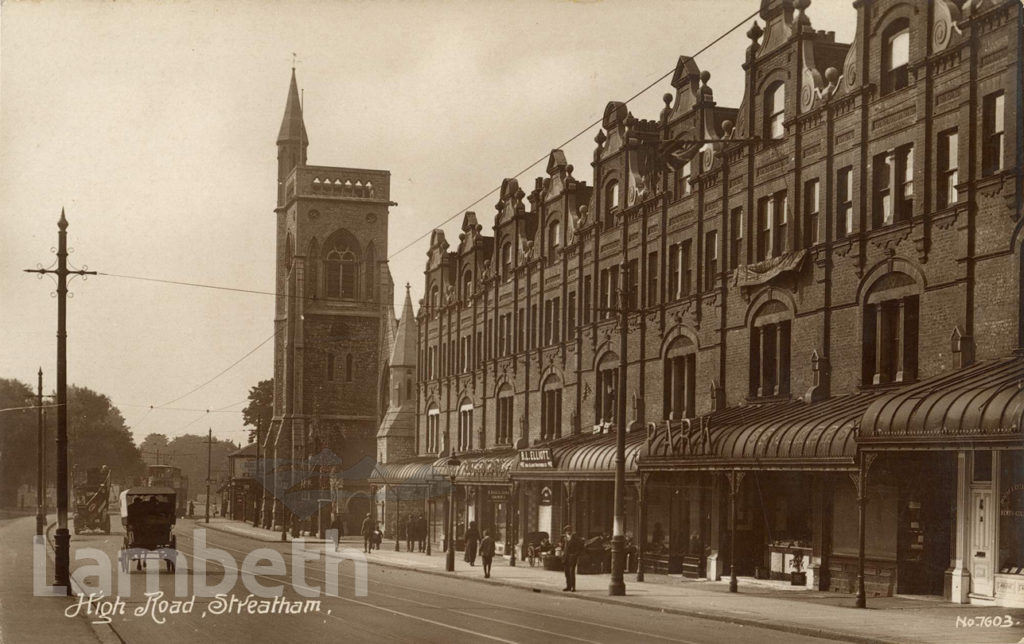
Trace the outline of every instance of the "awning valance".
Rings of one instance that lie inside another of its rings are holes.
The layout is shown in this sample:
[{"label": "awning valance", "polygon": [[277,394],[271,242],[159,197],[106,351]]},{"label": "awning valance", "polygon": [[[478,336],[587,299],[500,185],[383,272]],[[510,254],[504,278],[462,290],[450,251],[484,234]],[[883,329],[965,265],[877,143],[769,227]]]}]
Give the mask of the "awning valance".
[{"label": "awning valance", "polygon": [[863,448],[951,449],[964,446],[1005,447],[1024,448],[1022,421],[1024,417],[1024,357],[1011,357],[981,363],[889,392],[882,396],[867,409],[861,421],[858,441]]},{"label": "awning valance", "polygon": [[856,456],[855,427],[863,412],[879,394],[871,392],[859,392],[851,395],[833,397],[821,402],[809,404],[800,399],[734,407],[696,419],[649,425],[647,445],[640,459],[640,470],[766,469],[807,470],[854,469]]},{"label": "awning valance", "polygon": [[371,484],[396,485],[400,486],[407,485],[426,485],[432,482],[446,480],[446,470],[435,468],[435,457],[429,457],[384,464],[377,464],[368,479]]},{"label": "awning valance", "polygon": [[[496,451],[461,453],[456,454],[459,461],[455,474],[457,484],[508,484],[510,480],[509,475],[516,459],[516,451],[512,449],[505,449]],[[446,479],[450,474],[450,468],[447,463],[450,457],[441,457],[434,462],[434,468]]]},{"label": "awning valance", "polygon": [[[533,448],[520,450],[518,462],[512,474],[513,478],[522,480],[529,479],[557,478],[564,480],[610,480],[614,478],[616,445],[616,432],[612,430],[601,434],[583,433],[550,442]],[[638,453],[645,440],[644,432],[634,432],[626,435],[625,466],[627,477],[636,477]]]}]

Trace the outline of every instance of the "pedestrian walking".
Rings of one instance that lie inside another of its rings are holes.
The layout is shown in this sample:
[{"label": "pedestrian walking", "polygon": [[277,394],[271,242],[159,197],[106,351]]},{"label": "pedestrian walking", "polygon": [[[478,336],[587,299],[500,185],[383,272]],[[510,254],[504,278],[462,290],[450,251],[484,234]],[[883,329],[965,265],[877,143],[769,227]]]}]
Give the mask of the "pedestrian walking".
[{"label": "pedestrian walking", "polygon": [[379,523],[374,522],[373,539],[373,543],[371,548],[375,546],[375,548],[379,551],[381,547],[383,539],[383,533]]},{"label": "pedestrian walking", "polygon": [[495,554],[495,542],[491,535],[490,530],[485,530],[483,534],[483,538],[480,543],[479,552],[483,565],[484,577],[489,579],[491,571],[492,561]]},{"label": "pedestrian walking", "polygon": [[575,533],[574,529],[571,525],[567,525],[564,529],[564,535],[562,543],[563,565],[566,582],[566,586],[562,592],[576,592],[576,568],[581,554],[584,548],[584,543]]},{"label": "pedestrian walking", "polygon": [[425,552],[425,545],[429,530],[427,521],[422,512],[418,517],[416,524],[417,526],[418,548],[420,552]]},{"label": "pedestrian walking", "polygon": [[372,519],[370,513],[367,513],[362,523],[360,533],[364,539],[364,552],[368,552],[372,549],[373,535],[375,524]]},{"label": "pedestrian walking", "polygon": [[476,525],[475,521],[471,521],[464,535],[465,545],[465,549],[464,560],[472,566],[475,566],[475,561],[477,554],[478,543],[480,535]]}]

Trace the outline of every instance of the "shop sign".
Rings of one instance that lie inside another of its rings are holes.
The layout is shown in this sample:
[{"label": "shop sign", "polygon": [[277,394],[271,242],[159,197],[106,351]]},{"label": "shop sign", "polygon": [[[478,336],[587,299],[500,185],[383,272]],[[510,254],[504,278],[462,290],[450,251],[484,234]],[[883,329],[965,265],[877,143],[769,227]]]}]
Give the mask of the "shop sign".
[{"label": "shop sign", "polygon": [[488,488],[487,492],[489,500],[493,502],[507,502],[509,498],[509,491],[504,488]]},{"label": "shop sign", "polygon": [[550,448],[537,448],[535,449],[525,449],[519,451],[519,469],[549,469],[553,468],[553,460]]},{"label": "shop sign", "polygon": [[1011,486],[1004,491],[1000,500],[1000,516],[1020,519],[1024,519],[1024,483],[1018,483]]}]

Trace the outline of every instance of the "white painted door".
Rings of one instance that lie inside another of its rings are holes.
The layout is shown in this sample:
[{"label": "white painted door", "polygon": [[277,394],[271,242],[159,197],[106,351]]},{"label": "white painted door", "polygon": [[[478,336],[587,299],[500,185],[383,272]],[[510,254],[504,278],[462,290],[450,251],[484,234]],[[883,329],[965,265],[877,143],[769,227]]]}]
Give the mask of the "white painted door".
[{"label": "white painted door", "polygon": [[992,489],[973,489],[971,495],[972,502],[971,521],[971,563],[972,593],[980,595],[993,596],[994,566],[993,555],[994,523],[996,515],[992,506]]}]

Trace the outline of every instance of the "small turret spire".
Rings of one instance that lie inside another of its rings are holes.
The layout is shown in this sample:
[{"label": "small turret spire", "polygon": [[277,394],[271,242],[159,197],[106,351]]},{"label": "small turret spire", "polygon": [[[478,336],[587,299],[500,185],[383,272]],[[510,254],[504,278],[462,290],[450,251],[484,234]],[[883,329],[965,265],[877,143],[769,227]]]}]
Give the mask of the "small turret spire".
[{"label": "small turret spire", "polygon": [[308,145],[308,139],[303,119],[301,100],[294,67],[292,67],[290,86],[284,115],[277,142],[278,144],[291,142],[300,143],[304,146]]}]

